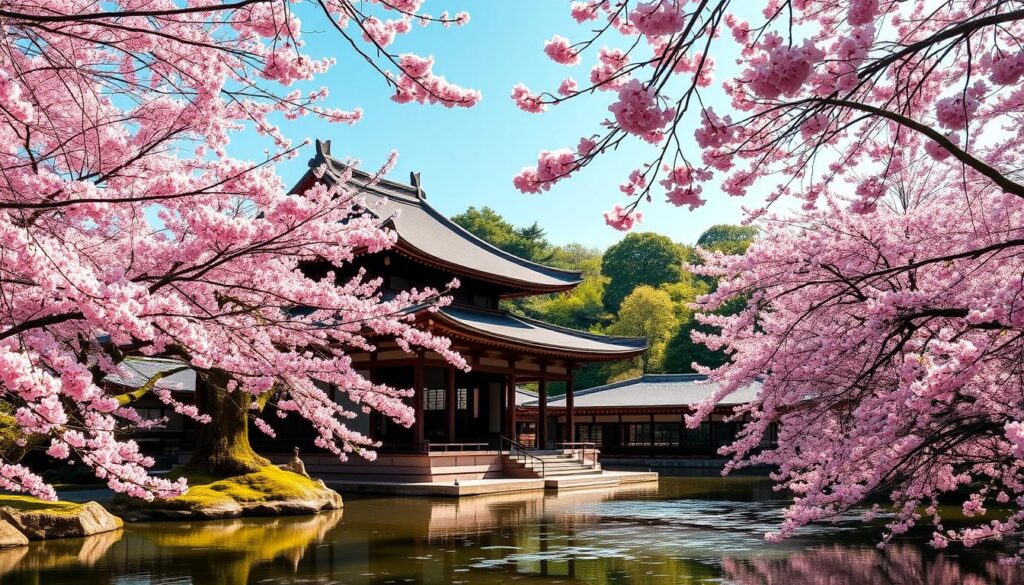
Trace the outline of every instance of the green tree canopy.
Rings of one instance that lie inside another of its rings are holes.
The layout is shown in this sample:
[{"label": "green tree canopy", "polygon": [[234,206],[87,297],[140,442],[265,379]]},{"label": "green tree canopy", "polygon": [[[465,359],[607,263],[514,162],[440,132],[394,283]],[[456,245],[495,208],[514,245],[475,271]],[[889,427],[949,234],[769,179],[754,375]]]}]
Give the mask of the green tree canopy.
[{"label": "green tree canopy", "polygon": [[649,348],[641,357],[641,370],[645,373],[660,371],[666,342],[678,325],[673,301],[667,292],[647,285],[642,285],[633,290],[623,301],[616,321],[607,328],[608,333],[615,335],[642,337],[647,340]]},{"label": "green tree canopy", "polygon": [[733,255],[743,254],[756,236],[758,232],[756,228],[751,226],[741,226],[725,224],[718,224],[708,229],[698,238],[697,246],[707,249]]},{"label": "green tree canopy", "polygon": [[583,330],[589,330],[607,319],[601,298],[606,278],[598,275],[591,277],[585,277],[581,284],[569,292],[530,298],[521,307],[524,312],[530,316],[558,325]]},{"label": "green tree canopy", "polygon": [[663,284],[659,288],[667,293],[673,302],[675,315],[679,323],[684,323],[691,319],[694,313],[689,305],[694,302],[702,295],[709,293],[712,287],[706,280],[696,276],[684,269],[681,273],[680,280],[676,282]]},{"label": "green tree canopy", "polygon": [[617,313],[624,299],[639,286],[646,285],[657,287],[663,284],[678,281],[681,274],[681,265],[688,253],[687,249],[674,242],[668,237],[650,232],[629,233],[619,242],[608,248],[603,257],[601,271],[608,279],[603,296],[604,307],[610,312]]},{"label": "green tree canopy", "polygon": [[503,250],[530,261],[545,263],[552,259],[553,251],[544,231],[536,222],[524,228],[517,228],[492,209],[486,206],[478,209],[471,206],[465,212],[451,217],[451,220],[476,236]]}]

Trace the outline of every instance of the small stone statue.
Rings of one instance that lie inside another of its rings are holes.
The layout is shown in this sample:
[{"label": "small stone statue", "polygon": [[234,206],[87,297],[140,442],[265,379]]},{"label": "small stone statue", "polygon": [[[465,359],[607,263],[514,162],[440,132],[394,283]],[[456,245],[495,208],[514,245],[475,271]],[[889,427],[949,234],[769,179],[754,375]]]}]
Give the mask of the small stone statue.
[{"label": "small stone statue", "polygon": [[306,471],[304,463],[299,457],[299,448],[295,446],[292,459],[288,463],[280,465],[281,469],[301,475],[308,478],[310,477]]}]

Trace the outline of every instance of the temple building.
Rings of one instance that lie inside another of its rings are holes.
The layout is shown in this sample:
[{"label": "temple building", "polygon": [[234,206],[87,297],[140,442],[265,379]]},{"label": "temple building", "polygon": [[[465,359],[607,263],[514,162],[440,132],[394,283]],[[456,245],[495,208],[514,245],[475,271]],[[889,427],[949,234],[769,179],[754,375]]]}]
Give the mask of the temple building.
[{"label": "temple building", "polygon": [[[408,184],[384,180],[368,185],[369,176],[356,170],[350,179],[374,214],[397,234],[397,244],[386,252],[366,256],[349,269],[364,268],[369,276],[382,278],[385,292],[430,287],[442,289],[455,277],[462,284],[452,292],[453,303],[435,312],[423,311],[417,316],[423,327],[452,339],[453,347],[470,362],[471,372],[458,371],[433,352],[405,353],[394,342],[379,340],[376,352],[353,355],[357,368],[375,382],[417,389],[413,401],[417,422],[410,428],[400,427],[385,417],[371,416],[362,429],[391,450],[428,451],[446,444],[500,448],[501,437],[515,438],[516,386],[534,381],[538,388],[537,421],[548,419],[546,401],[549,381],[564,381],[567,420],[573,420],[573,370],[586,363],[633,358],[647,349],[644,339],[603,336],[569,329],[512,314],[498,306],[501,299],[569,291],[581,282],[581,274],[533,263],[496,248],[465,230],[431,207],[415,173]],[[302,193],[319,180],[332,185],[345,172],[345,166],[330,156],[330,142],[317,142],[316,157],[310,161],[310,169],[292,191]],[[573,437],[550,435],[542,424],[536,441],[539,447],[554,447],[556,442],[571,442]],[[335,269],[326,264],[309,268],[313,272]],[[313,169],[326,165],[326,171],[319,179]]]},{"label": "temple building", "polygon": [[[387,180],[371,181],[371,175],[354,170],[349,180],[374,216],[397,234],[397,243],[385,252],[360,256],[354,264],[338,268],[325,262],[304,267],[311,276],[335,271],[342,282],[364,268],[368,277],[380,277],[385,296],[412,288],[444,289],[456,277],[461,285],[451,292],[452,303],[436,311],[420,310],[415,316],[421,327],[446,337],[471,366],[470,372],[458,370],[433,351],[405,352],[391,339],[374,339],[376,351],[352,354],[355,369],[372,381],[416,390],[411,400],[416,422],[408,429],[377,413],[362,415],[346,424],[382,443],[376,462],[352,461],[345,464],[314,447],[312,427],[298,416],[275,422],[276,439],[257,432],[249,433],[254,449],[269,456],[291,453],[292,444],[300,447],[309,472],[330,481],[354,478],[371,481],[428,482],[506,477],[539,477],[555,469],[566,475],[574,472],[601,473],[595,454],[579,456],[573,465],[563,459],[545,464],[517,441],[516,412],[525,395],[516,387],[529,383],[536,388],[536,433],[531,438],[531,449],[563,450],[575,438],[567,434],[548,431],[547,394],[552,381],[565,388],[560,413],[573,429],[573,372],[583,364],[633,358],[647,349],[644,339],[604,336],[578,331],[515,315],[501,308],[501,299],[570,291],[581,282],[581,273],[535,264],[497,248],[466,231],[429,205],[416,173],[407,184]],[[316,153],[307,172],[292,190],[302,194],[319,180],[331,186],[345,175],[346,166],[330,156],[330,142],[316,142]],[[162,410],[153,415],[170,415],[170,427],[141,440],[164,445],[163,454],[185,456],[189,450],[189,430],[195,423]],[[173,361],[160,360],[137,365],[142,382],[157,371],[181,367]],[[187,395],[195,376],[179,375],[174,391]],[[108,382],[129,388],[136,384],[113,378]],[[345,393],[334,390],[338,403],[347,404]],[[542,455],[564,459],[564,453]],[[508,455],[518,449],[516,462]]]}]

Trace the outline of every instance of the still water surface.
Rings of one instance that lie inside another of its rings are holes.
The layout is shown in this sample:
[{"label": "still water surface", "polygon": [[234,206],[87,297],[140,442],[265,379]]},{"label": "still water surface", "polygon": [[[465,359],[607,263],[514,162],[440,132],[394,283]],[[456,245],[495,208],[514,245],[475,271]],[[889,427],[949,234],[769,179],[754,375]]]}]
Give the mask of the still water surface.
[{"label": "still water surface", "polygon": [[343,511],[302,518],[269,518],[187,523],[173,522],[132,524],[119,532],[79,539],[34,543],[28,547],[0,551],[0,583],[44,585],[268,584],[287,583],[328,584],[452,583],[457,585],[566,583],[661,585],[683,583],[712,583],[742,585],[967,585],[1024,583],[1024,572],[998,564],[999,550],[972,550],[965,554],[936,553],[923,545],[923,537],[905,538],[881,552],[874,545],[877,529],[865,529],[852,522],[809,530],[805,536],[779,544],[766,544],[762,535],[779,521],[782,504],[764,480],[753,478],[663,478],[658,486],[552,495],[523,494],[462,499],[348,497]]}]

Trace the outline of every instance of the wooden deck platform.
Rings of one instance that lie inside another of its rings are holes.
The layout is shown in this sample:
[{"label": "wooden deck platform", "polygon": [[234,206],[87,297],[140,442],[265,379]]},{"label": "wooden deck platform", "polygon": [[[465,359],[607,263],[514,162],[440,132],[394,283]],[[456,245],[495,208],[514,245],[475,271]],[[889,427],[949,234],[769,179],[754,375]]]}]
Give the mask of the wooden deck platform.
[{"label": "wooden deck platform", "polygon": [[644,483],[654,483],[658,481],[658,474],[653,472],[605,471],[599,474],[593,474],[574,476],[560,476],[553,478],[505,478],[481,479],[446,482],[403,482],[360,480],[325,480],[328,486],[343,493],[371,493],[375,494],[462,497],[532,491],[542,491],[560,492],[572,490],[615,488],[625,485]]}]

